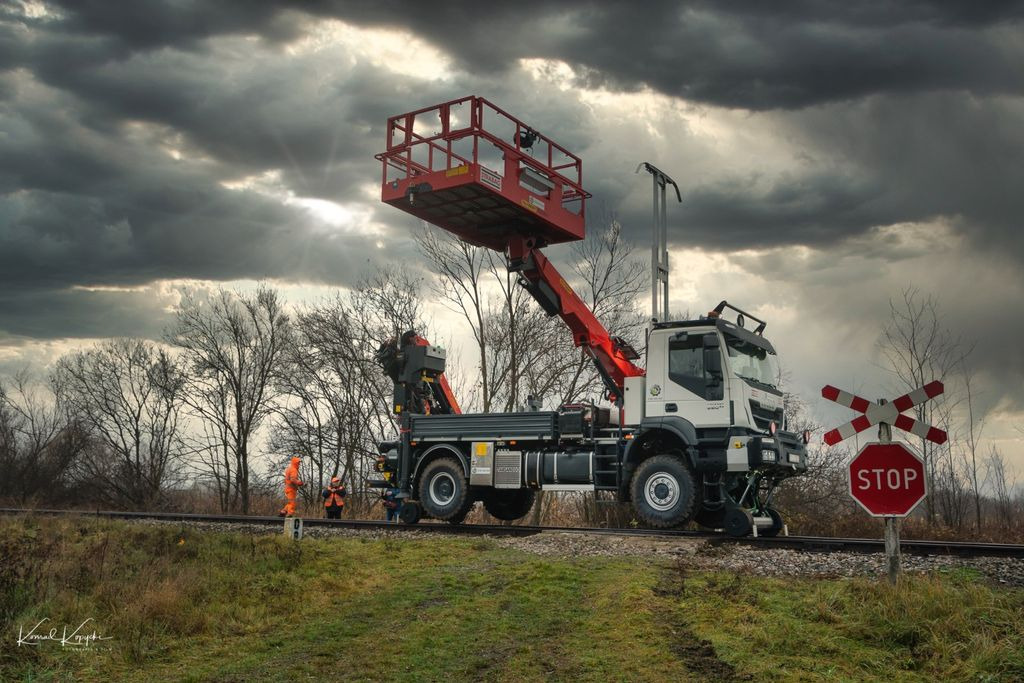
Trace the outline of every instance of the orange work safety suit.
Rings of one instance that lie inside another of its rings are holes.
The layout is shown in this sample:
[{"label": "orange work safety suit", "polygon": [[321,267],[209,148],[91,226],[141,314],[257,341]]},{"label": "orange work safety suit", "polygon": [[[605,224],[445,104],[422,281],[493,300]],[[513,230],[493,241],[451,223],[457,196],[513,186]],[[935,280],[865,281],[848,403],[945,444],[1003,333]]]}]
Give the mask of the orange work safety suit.
[{"label": "orange work safety suit", "polygon": [[291,517],[295,515],[296,505],[297,487],[302,486],[303,482],[299,478],[299,469],[300,457],[293,457],[290,464],[286,469],[284,473],[284,488],[287,501],[281,512],[282,515]]}]

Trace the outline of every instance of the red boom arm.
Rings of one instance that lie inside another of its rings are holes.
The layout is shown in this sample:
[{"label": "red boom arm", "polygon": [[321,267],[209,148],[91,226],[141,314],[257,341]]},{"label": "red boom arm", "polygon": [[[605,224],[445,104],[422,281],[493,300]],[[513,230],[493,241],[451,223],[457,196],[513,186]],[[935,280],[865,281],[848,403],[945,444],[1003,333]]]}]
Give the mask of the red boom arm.
[{"label": "red boom arm", "polygon": [[521,275],[520,283],[528,290],[549,315],[559,315],[572,332],[575,345],[584,348],[594,361],[608,391],[610,399],[615,400],[623,396],[624,378],[644,375],[646,371],[632,363],[640,356],[629,344],[620,338],[612,336],[536,245],[532,238],[511,239],[508,246],[509,269]]}]

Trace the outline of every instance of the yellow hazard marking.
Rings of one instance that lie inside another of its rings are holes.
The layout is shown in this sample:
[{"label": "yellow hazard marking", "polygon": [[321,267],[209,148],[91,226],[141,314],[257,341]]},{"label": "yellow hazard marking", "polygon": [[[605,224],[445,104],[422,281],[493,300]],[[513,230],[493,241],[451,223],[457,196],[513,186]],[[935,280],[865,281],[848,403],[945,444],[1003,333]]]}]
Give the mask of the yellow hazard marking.
[{"label": "yellow hazard marking", "polygon": [[467,174],[469,171],[469,166],[464,164],[447,170],[445,176],[450,177]]},{"label": "yellow hazard marking", "polygon": [[477,443],[475,447],[476,455],[482,457],[487,455],[488,447],[488,443]]}]

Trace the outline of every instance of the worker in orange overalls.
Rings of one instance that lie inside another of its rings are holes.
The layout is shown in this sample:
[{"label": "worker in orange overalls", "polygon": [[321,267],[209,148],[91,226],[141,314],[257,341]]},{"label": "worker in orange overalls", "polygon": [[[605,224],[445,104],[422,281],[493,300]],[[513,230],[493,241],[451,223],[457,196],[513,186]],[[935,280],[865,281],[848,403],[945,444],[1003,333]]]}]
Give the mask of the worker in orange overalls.
[{"label": "worker in orange overalls", "polygon": [[329,487],[322,491],[327,519],[340,519],[343,508],[345,503],[344,499],[347,494],[345,487],[338,476],[332,477]]},{"label": "worker in orange overalls", "polygon": [[291,463],[286,469],[284,473],[284,480],[285,496],[287,501],[283,509],[280,511],[279,516],[284,517],[290,517],[294,516],[296,508],[296,501],[297,487],[305,485],[299,478],[299,471],[300,457],[296,457],[291,458]]}]

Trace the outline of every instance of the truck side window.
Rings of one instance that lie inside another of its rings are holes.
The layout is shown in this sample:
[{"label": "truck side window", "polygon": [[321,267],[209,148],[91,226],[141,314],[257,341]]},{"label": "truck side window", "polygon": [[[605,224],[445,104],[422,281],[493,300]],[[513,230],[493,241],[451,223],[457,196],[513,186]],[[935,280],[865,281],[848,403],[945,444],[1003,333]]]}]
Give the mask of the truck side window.
[{"label": "truck side window", "polygon": [[669,342],[669,379],[700,397],[704,397],[706,385],[703,356],[703,346],[701,336],[693,335],[685,340],[673,340]]}]

